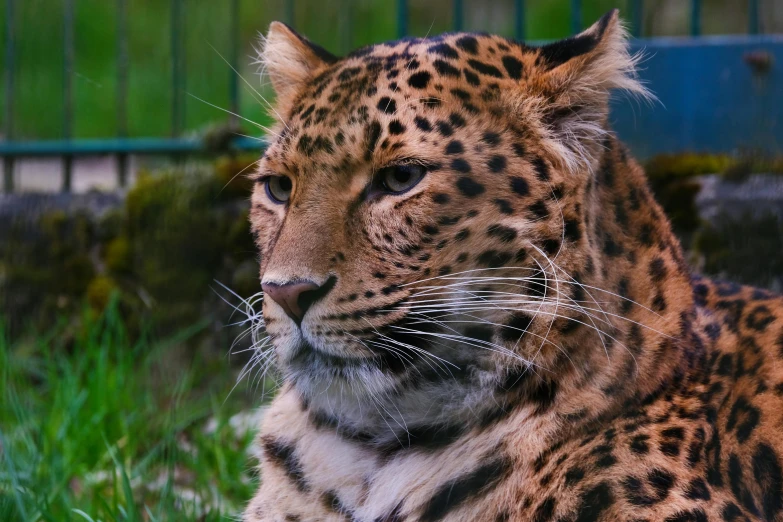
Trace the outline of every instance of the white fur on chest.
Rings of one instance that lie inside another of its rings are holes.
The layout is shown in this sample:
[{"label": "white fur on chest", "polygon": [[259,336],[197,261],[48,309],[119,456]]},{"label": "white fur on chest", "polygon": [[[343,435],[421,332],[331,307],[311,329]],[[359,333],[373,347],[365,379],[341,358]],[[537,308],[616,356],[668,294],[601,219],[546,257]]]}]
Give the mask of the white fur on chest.
[{"label": "white fur on chest", "polygon": [[[336,495],[356,521],[371,521],[383,518],[404,503],[406,511],[426,504],[441,486],[477,468],[500,447],[501,441],[509,439],[508,426],[499,425],[496,429],[483,431],[481,437],[465,437],[443,449],[423,451],[413,450],[402,451],[387,459],[368,446],[345,439],[330,429],[316,429],[309,421],[294,393],[288,392],[280,395],[274,402],[264,420],[262,436],[283,440],[295,445],[297,459],[312,496],[311,502],[318,502],[318,497],[326,492]],[[540,436],[529,433],[520,437],[528,445],[541,445]],[[262,470],[262,486],[259,495],[264,495],[264,479]],[[274,503],[274,499],[269,498],[267,503]],[[286,506],[279,506],[284,513]]]}]

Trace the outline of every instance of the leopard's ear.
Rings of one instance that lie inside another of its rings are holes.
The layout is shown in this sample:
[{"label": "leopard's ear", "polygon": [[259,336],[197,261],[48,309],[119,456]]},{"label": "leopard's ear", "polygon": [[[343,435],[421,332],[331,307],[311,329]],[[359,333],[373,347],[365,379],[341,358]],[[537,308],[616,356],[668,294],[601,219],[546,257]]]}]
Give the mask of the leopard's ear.
[{"label": "leopard's ear", "polygon": [[546,45],[538,49],[534,70],[529,79],[527,91],[539,100],[537,114],[551,138],[561,146],[561,155],[569,168],[581,170],[586,166],[594,166],[606,128],[610,91],[620,89],[646,99],[653,97],[637,78],[636,67],[642,56],[629,51],[626,32],[619,19],[618,10],[613,9],[588,29],[572,37]]},{"label": "leopard's ear", "polygon": [[270,80],[277,96],[278,105],[286,105],[300,86],[312,77],[322,68],[335,62],[339,59],[321,47],[295,32],[292,28],[283,23],[275,21],[271,23],[268,33],[262,40],[262,49],[260,53],[259,60]]}]

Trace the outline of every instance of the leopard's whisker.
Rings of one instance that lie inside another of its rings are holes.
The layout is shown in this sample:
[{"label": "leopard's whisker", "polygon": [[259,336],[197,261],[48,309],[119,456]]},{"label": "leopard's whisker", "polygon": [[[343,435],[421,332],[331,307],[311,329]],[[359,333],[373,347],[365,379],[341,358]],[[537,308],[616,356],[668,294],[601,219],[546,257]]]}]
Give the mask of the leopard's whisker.
[{"label": "leopard's whisker", "polygon": [[[587,308],[585,309],[597,311],[607,316],[630,322],[651,330],[663,336],[669,337],[668,335],[640,322],[636,321],[624,316],[605,311],[601,306],[601,302],[593,298],[589,301],[580,301],[583,302],[593,302],[598,308],[596,309]],[[461,283],[460,286],[487,284],[488,281],[496,283],[500,280],[513,280],[517,281],[530,282],[531,278],[502,278],[494,277],[486,280],[471,280]],[[411,297],[415,297],[425,295],[436,295],[439,293],[448,293],[450,289],[455,288],[448,285],[430,287],[433,292],[412,294]],[[592,295],[587,289],[593,289],[606,292],[602,289],[583,284],[573,281],[569,281],[561,279],[557,279],[557,281],[568,284],[573,284],[585,288],[585,292],[592,297]],[[628,298],[627,301],[638,304]],[[527,296],[532,299],[538,296]],[[618,295],[608,292],[607,293],[617,296]],[[493,292],[491,290],[483,292]],[[505,283],[510,285],[513,283]],[[606,322],[609,322],[607,317]],[[578,301],[571,301],[576,303]]]},{"label": "leopard's whisker", "polygon": [[[499,306],[506,310],[512,310],[508,305],[514,305],[537,304],[541,302],[546,303],[547,299],[536,296],[527,296],[505,292],[484,291],[481,296],[472,296],[467,298],[463,296],[457,297],[434,299],[422,301],[416,301],[406,306],[406,308],[412,310],[434,310],[439,309],[460,310],[464,310],[468,307],[476,307],[476,302],[490,302],[494,306]],[[587,311],[588,309],[580,305],[568,297],[573,304],[561,304],[566,308],[571,309],[592,317],[596,317]],[[484,297],[491,297],[499,295],[508,298],[503,300],[495,299],[488,301]]]},{"label": "leopard's whisker", "polygon": [[[419,373],[421,373],[415,365],[412,357],[408,354],[399,349],[399,347],[380,343],[376,341],[367,341],[372,344],[376,344],[382,347],[387,350],[398,358],[405,365],[406,360],[410,363],[411,367]],[[370,325],[375,331],[377,336],[383,336],[374,326],[370,324]],[[364,342],[360,340],[361,344],[368,348],[368,350],[372,352],[373,350],[368,347]]]},{"label": "leopard's whisker", "polygon": [[272,349],[266,350],[262,350],[269,340],[266,338],[261,346],[257,347],[253,355],[243,367],[234,385],[228,393],[223,403],[225,403],[239,384],[249,375],[258,364],[266,359],[270,358],[273,351]]},{"label": "leopard's whisker", "polygon": [[407,349],[412,350],[416,353],[420,354],[424,359],[432,359],[438,364],[443,366],[448,365],[458,368],[458,366],[443,358],[439,357],[424,349],[392,338],[379,332],[378,336],[387,343],[391,343]]},{"label": "leopard's whisker", "polygon": [[433,281],[445,279],[447,280],[453,278],[458,275],[495,270],[506,270],[510,269],[519,270],[537,270],[533,268],[521,267],[487,267],[483,268],[470,269],[443,275],[433,276],[400,285],[402,287],[414,286],[429,281]]},{"label": "leopard's whisker", "polygon": [[[536,313],[554,318],[555,319],[561,318],[570,320],[581,324],[602,334],[620,344],[623,344],[619,339],[595,327],[594,325],[580,321],[571,317],[544,312],[537,312],[534,310],[518,310],[533,314]],[[483,322],[494,325],[500,328],[508,328],[518,330],[520,329],[517,328],[484,320]],[[529,332],[525,332],[528,334],[541,339],[547,343],[557,347],[558,346],[542,336]],[[467,315],[460,311],[443,314],[443,317]],[[460,319],[445,321],[438,319],[441,322],[448,323],[463,324],[467,322]]]},{"label": "leopard's whisker", "polygon": [[[377,336],[385,341],[386,343],[391,342],[397,345],[407,349],[412,349],[416,352],[423,356],[422,358],[429,364],[426,360],[426,358],[433,358],[441,363],[445,363],[452,364],[440,358],[423,349],[391,338],[383,334],[374,326],[365,319],[375,331]],[[388,349],[388,345],[385,345]]]},{"label": "leopard's whisker", "polygon": [[[453,313],[457,314],[462,313],[471,313],[491,311],[496,310],[496,308],[491,307],[472,306],[468,307],[434,308],[429,308],[423,311],[429,314],[442,313]],[[508,312],[515,313],[520,312],[531,313],[532,316],[538,315],[529,309],[517,304],[516,306],[512,307],[503,306],[502,310]],[[571,307],[563,305],[564,308],[579,312],[580,308]],[[571,317],[563,315],[559,315],[557,316],[567,319],[571,319]],[[422,313],[421,310],[412,310],[412,313]],[[583,315],[590,317],[595,317],[591,314],[580,313]],[[535,305],[540,304],[535,302],[525,304]],[[612,323],[606,323],[610,325]]]},{"label": "leopard's whisker", "polygon": [[[432,297],[443,294],[449,296],[429,299],[417,299],[409,304],[415,306],[426,305],[432,303],[468,303],[490,297],[501,297],[510,300],[520,299],[533,300],[537,301],[544,298],[540,296],[515,292],[507,292],[496,290],[489,290],[479,289],[468,292],[460,288],[455,288],[442,292],[434,292],[426,295],[426,297]],[[583,307],[582,303],[590,304],[593,301],[586,301],[578,300],[568,297],[571,302]],[[501,283],[501,285],[513,286],[525,290],[524,286],[511,283]],[[594,309],[585,307],[584,309],[598,311],[604,313],[604,309]],[[455,293],[462,294],[466,293],[471,294],[471,298],[463,295],[454,296]]]},{"label": "leopard's whisker", "polygon": [[[586,313],[583,307],[577,305],[577,307],[581,309],[581,313],[587,317],[592,324],[592,326],[597,333],[608,359],[608,351],[603,336],[604,334],[602,330],[596,325],[592,314]],[[555,269],[560,267],[544,252],[539,248],[534,245],[532,245],[537,251],[541,255],[548,261],[549,265],[552,269],[556,279],[558,280]],[[565,226],[564,220],[562,214],[562,207],[560,207],[562,224],[561,230],[563,235],[561,238],[560,249],[562,249],[562,245],[564,240]],[[554,318],[548,329],[547,336],[554,322]],[[611,326],[613,326],[607,317],[606,322]],[[558,298],[560,294],[559,291],[559,282],[558,285]],[[557,313],[557,307],[554,312]],[[558,255],[560,251],[558,250]]]},{"label": "leopard's whisker", "polygon": [[[446,280],[453,279],[458,275],[487,271],[516,270],[525,270],[539,272],[539,268],[524,267],[507,266],[503,267],[490,267],[471,269],[440,276],[434,276],[407,283],[399,286],[404,287],[419,285],[424,282],[440,280]],[[600,292],[630,303],[643,309],[659,317],[658,313],[642,304],[629,298],[602,288],[582,283],[572,282],[570,284],[576,284],[583,288]],[[481,276],[466,278],[469,280],[479,280]],[[435,285],[431,288],[440,288],[440,286]],[[526,278],[516,278],[520,280]]]},{"label": "leopard's whisker", "polygon": [[264,131],[268,134],[277,137],[275,138],[280,138],[280,134],[276,133],[267,127],[245,117],[223,108],[219,106],[206,101],[193,94],[189,92],[187,94],[192,97],[205,104],[222,111],[232,115],[255,126]]},{"label": "leopard's whisker", "polygon": [[[232,355],[242,353],[247,350],[234,351],[234,347],[238,344],[243,340],[249,336],[252,336],[252,325],[241,332],[235,338],[229,348],[229,355]],[[250,349],[254,348],[251,345]]]},{"label": "leopard's whisker", "polygon": [[432,336],[437,338],[455,341],[476,347],[485,349],[509,356],[523,362],[527,362],[523,357],[497,344],[482,340],[469,338],[462,335],[452,335],[439,332],[425,332],[399,326],[391,326],[394,329],[423,336]]},{"label": "leopard's whisker", "polygon": [[220,52],[213,46],[209,43],[207,43],[212,49],[231,69],[244,83],[255,100],[261,105],[266,105],[268,109],[272,111],[277,116],[279,121],[290,131],[290,130],[282,117],[268,100],[250,84],[230,62],[224,58]]},{"label": "leopard's whisker", "polygon": [[[501,325],[480,317],[469,314],[471,313],[455,312],[450,313],[445,313],[438,317],[430,318],[429,314],[424,317],[426,318],[416,321],[412,321],[412,324],[424,324],[435,323],[454,332],[457,335],[461,335],[457,330],[450,326],[450,323],[459,324],[463,324],[465,321],[458,319],[446,321],[440,319],[444,317],[463,316],[475,319],[472,323],[481,323],[504,328],[508,328],[522,332],[526,331],[524,330],[507,325]],[[543,339],[543,337],[532,332],[525,332],[532,337]],[[560,349],[560,347],[551,341],[546,340],[547,343]]]},{"label": "leopard's whisker", "polygon": [[[238,177],[246,171],[252,167],[258,166],[263,159],[259,159],[249,164],[243,168],[233,176],[230,179],[221,189],[219,193],[222,193],[224,189]],[[244,134],[236,133],[235,134],[253,139],[257,139],[250,136],[245,136]],[[259,139],[258,141],[264,142],[267,140]]]},{"label": "leopard's whisker", "polygon": [[[404,348],[411,346],[404,343],[390,339],[384,336],[386,342],[374,341],[367,341],[372,345],[382,349],[391,351],[394,353],[402,353],[398,348],[393,345],[397,344]],[[425,355],[421,353],[421,360],[437,373],[438,369],[442,369],[442,365],[433,366],[433,363],[429,359],[435,357],[428,353]],[[411,365],[420,375],[421,373],[415,365]],[[453,376],[447,368],[446,372]],[[414,362],[411,358],[409,362]]]}]

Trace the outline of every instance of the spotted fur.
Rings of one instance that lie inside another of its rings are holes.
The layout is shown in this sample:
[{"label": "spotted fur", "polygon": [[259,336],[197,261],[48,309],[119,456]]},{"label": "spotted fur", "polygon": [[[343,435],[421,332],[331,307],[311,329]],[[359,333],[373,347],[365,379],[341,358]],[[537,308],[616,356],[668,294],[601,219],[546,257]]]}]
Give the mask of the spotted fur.
[{"label": "spotted fur", "polygon": [[[251,218],[260,251],[262,283],[273,286],[308,280],[307,312],[295,322],[268,294],[263,304],[266,329],[284,382],[261,427],[261,487],[246,510],[245,520],[390,522],[450,520],[564,522],[615,521],[783,521],[783,440],[783,300],[765,291],[692,277],[667,220],[648,189],[641,168],[613,136],[606,121],[609,92],[617,88],[644,96],[615,11],[578,36],[542,47],[531,47],[497,36],[460,33],[374,45],[337,59],[278,22],[271,26],[262,60],[278,94],[276,110],[281,119],[259,167]],[[427,169],[421,181],[403,194],[377,192],[373,180],[385,167],[413,163]],[[293,184],[287,204],[274,204],[263,187],[268,176],[285,176]]]}]

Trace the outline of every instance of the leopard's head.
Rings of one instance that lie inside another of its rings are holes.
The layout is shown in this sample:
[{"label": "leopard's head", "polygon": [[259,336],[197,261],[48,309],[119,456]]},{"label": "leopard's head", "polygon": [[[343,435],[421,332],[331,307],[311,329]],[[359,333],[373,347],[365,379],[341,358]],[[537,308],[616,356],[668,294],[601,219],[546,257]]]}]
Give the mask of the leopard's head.
[{"label": "leopard's head", "polygon": [[615,10],[579,35],[541,47],[532,47],[497,36],[460,33],[372,45],[339,59],[280,23],[272,23],[260,58],[277,94],[273,113],[279,119],[255,176],[251,218],[260,253],[265,325],[284,378],[308,397],[352,393],[374,397],[466,379],[492,379],[503,369],[525,367],[557,355],[551,336],[588,324],[582,304],[589,300],[578,278],[595,270],[595,246],[588,242],[590,185],[605,146],[609,91],[622,89],[644,95]]}]

